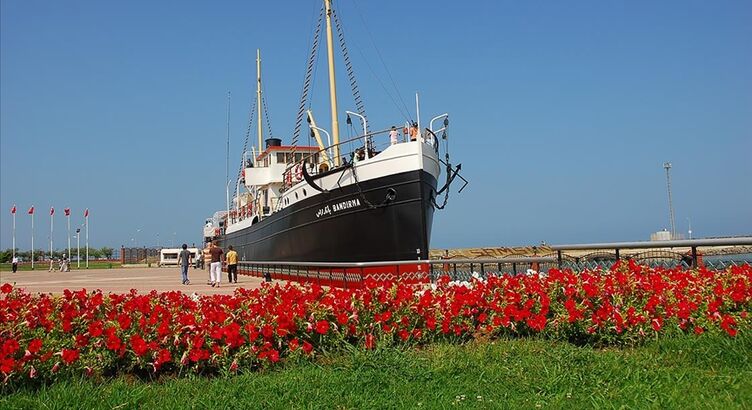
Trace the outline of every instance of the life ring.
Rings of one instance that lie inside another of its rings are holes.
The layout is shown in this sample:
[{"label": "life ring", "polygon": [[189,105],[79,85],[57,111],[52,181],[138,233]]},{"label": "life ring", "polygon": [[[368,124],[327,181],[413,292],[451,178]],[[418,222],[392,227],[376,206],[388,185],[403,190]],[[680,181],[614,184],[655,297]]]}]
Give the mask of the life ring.
[{"label": "life ring", "polygon": [[300,163],[295,167],[295,175],[296,181],[302,181],[303,179],[303,169]]}]

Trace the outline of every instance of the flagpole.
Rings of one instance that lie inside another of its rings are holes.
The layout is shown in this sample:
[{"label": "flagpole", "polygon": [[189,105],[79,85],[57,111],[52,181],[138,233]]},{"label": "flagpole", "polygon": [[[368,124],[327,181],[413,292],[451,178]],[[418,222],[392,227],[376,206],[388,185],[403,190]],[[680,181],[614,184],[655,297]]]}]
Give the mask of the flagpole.
[{"label": "flagpole", "polygon": [[69,208],[67,213],[66,211],[67,222],[67,226],[68,246],[68,253],[67,255],[69,259],[68,258],[69,262],[72,259],[71,250],[70,225],[70,211]]},{"label": "flagpole", "polygon": [[33,209],[34,207],[32,205],[31,222],[31,234],[32,232],[31,241],[31,270],[34,270],[34,216]]},{"label": "flagpole", "polygon": [[86,269],[90,268],[89,267],[89,240],[88,219],[88,208],[87,210],[87,214],[85,218],[86,232]]},{"label": "flagpole", "polygon": [[49,255],[50,261],[50,269],[51,271],[54,265],[53,262],[52,252],[53,254],[53,242],[54,220],[54,208],[51,208],[50,215],[50,251]]},{"label": "flagpole", "polygon": [[16,242],[15,238],[16,228],[16,207],[14,203],[12,215],[13,219],[12,227],[13,225],[12,234],[12,245],[13,249],[12,252],[12,256],[15,260],[16,252]]}]

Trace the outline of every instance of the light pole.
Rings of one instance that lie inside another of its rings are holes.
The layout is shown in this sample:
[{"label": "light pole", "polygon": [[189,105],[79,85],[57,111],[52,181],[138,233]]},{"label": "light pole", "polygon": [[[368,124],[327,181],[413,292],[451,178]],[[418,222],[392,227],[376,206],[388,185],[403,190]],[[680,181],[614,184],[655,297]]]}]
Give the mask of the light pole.
[{"label": "light pole", "polygon": [[173,236],[171,242],[171,248],[174,248],[176,234],[177,233],[173,232]]},{"label": "light pole", "polygon": [[692,234],[691,221],[690,217],[687,217],[688,225],[688,231],[689,239],[692,239]]},{"label": "light pole", "polygon": [[77,227],[76,232],[77,252],[77,268],[80,268],[80,233],[81,229]]},{"label": "light pole", "polygon": [[367,128],[367,122],[366,118],[362,115],[361,114],[350,111],[346,111],[346,114],[348,114],[347,122],[351,125],[351,121],[349,117],[350,114],[354,115],[360,118],[363,124],[364,140],[365,153],[365,157],[366,159],[370,158],[369,151],[369,147],[367,133],[368,135]]},{"label": "light pole", "polygon": [[668,197],[670,218],[671,234],[671,238],[672,240],[676,239],[676,234],[674,212],[672,202],[671,188],[670,175],[670,170],[672,166],[670,162],[664,162],[663,166],[666,171],[667,185]]},{"label": "light pole", "polygon": [[[327,144],[328,150],[327,154],[330,160],[333,158],[332,155],[331,148],[332,150],[331,143],[331,137],[329,133],[324,129],[313,125],[309,125],[310,128],[324,133],[327,137]],[[336,164],[336,161],[332,162]]]}]

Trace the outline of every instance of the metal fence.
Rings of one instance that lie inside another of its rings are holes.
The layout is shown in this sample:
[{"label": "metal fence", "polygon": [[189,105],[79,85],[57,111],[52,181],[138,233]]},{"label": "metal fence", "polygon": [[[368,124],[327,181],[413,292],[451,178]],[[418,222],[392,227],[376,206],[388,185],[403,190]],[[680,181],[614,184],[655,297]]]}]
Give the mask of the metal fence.
[{"label": "metal fence", "polygon": [[274,279],[343,287],[360,287],[368,280],[381,281],[402,280],[420,282],[433,282],[443,275],[455,281],[467,281],[474,277],[485,278],[490,274],[519,274],[533,272],[545,272],[553,268],[578,270],[608,268],[618,260],[634,260],[642,265],[672,267],[681,266],[685,268],[703,266],[713,269],[722,269],[733,265],[752,264],[752,237],[650,242],[630,242],[551,246],[554,254],[539,256],[474,259],[451,259],[347,263],[240,261],[238,273],[265,278],[268,282]]},{"label": "metal fence", "polygon": [[119,258],[122,264],[139,264],[158,263],[159,257],[159,249],[153,248],[129,248],[121,247],[119,254]]}]

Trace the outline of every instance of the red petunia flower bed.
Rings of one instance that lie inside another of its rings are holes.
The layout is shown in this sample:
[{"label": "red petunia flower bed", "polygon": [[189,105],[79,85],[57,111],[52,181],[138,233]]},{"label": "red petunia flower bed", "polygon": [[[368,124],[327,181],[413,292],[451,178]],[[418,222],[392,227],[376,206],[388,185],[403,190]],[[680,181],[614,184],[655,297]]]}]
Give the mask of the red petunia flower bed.
[{"label": "red petunia flower bed", "polygon": [[66,290],[62,296],[28,294],[6,283],[0,289],[0,375],[6,384],[80,375],[98,376],[128,373],[206,373],[229,372],[268,366],[289,357],[307,357],[352,346],[364,349],[395,345],[422,345],[436,342],[538,335],[545,338],[597,345],[634,344],[664,333],[723,333],[732,337],[751,328],[752,268],[748,265],[723,270],[650,268],[625,262],[604,270],[578,272],[552,270],[546,274],[489,276],[487,280],[456,283],[443,278],[436,284],[379,283],[369,282],[361,289],[324,288],[314,285],[266,285],[260,289],[238,290],[232,295],[193,296],[178,292],[113,294]]}]

